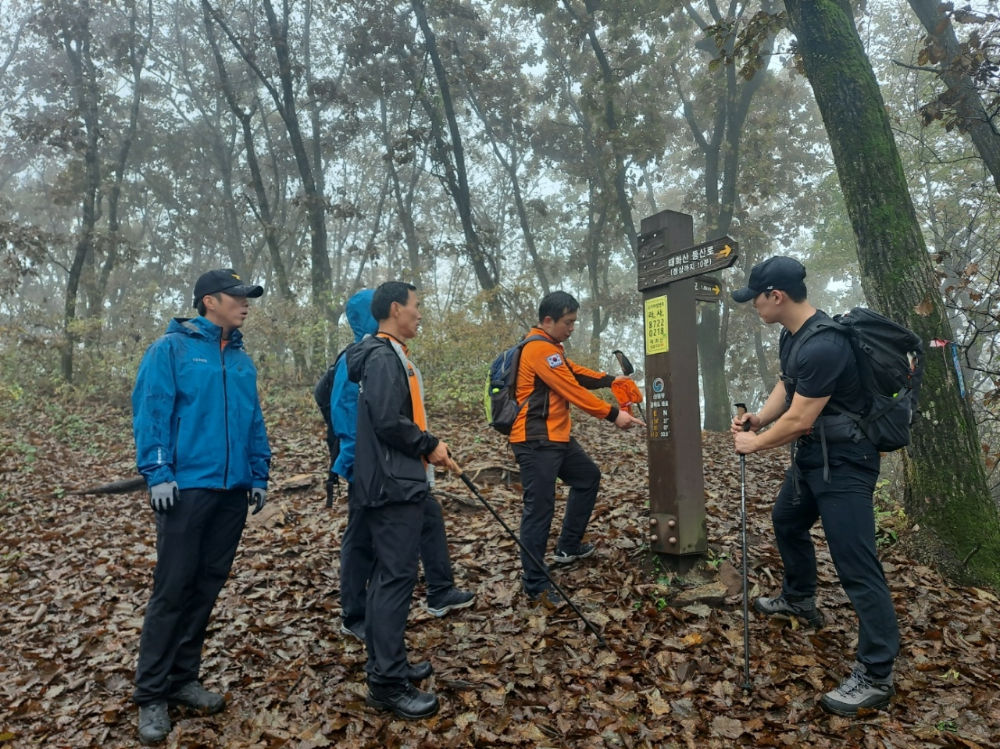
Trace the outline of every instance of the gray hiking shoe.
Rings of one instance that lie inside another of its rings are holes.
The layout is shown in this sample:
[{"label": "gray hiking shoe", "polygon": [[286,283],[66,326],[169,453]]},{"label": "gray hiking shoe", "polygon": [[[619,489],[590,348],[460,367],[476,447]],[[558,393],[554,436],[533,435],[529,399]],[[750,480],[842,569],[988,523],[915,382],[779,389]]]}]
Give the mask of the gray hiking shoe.
[{"label": "gray hiking shoe", "polygon": [[341,634],[353,637],[362,643],[365,643],[365,622],[361,621],[350,625],[342,621],[340,631]]},{"label": "gray hiking shoe", "polygon": [[590,557],[595,553],[596,549],[595,545],[591,543],[581,543],[577,549],[569,551],[560,549],[555,552],[553,559],[553,563],[560,565],[569,564],[579,559]]},{"label": "gray hiking shoe", "polygon": [[864,665],[856,662],[852,673],[835,689],[823,695],[820,699],[820,705],[829,712],[842,716],[855,717],[859,709],[880,709],[888,705],[895,692],[891,675],[886,679],[875,679],[868,674]]},{"label": "gray hiking shoe", "polygon": [[139,707],[138,730],[139,741],[143,745],[152,745],[162,742],[169,734],[171,730],[171,725],[168,715],[167,703],[163,702],[157,702]]},{"label": "gray hiking shoe", "polygon": [[787,619],[794,617],[801,619],[810,627],[818,629],[824,625],[824,617],[815,604],[815,598],[811,597],[795,602],[789,601],[782,595],[775,597],[759,597],[754,602],[754,609],[762,614]]},{"label": "gray hiking shoe", "polygon": [[169,695],[169,703],[173,705],[181,705],[198,711],[206,715],[216,714],[226,708],[226,702],[223,696],[205,689],[198,681],[193,681],[184,685]]},{"label": "gray hiking shoe", "polygon": [[470,591],[462,591],[455,587],[451,587],[441,598],[432,604],[429,598],[427,602],[427,611],[436,617],[442,617],[451,611],[466,608],[472,606],[475,602],[476,594]]}]

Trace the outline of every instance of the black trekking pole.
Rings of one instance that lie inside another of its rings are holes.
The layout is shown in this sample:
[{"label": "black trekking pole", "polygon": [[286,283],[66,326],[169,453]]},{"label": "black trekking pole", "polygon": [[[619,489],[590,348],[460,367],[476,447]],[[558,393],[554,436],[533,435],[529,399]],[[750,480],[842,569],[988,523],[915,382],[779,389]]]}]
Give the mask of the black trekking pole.
[{"label": "black trekking pole", "polygon": [[539,561],[524,545],[519,538],[481,494],[462,469],[452,460],[453,466],[452,470],[463,482],[473,494],[489,511],[532,562],[542,569],[548,580],[572,609],[593,633],[604,648],[611,650],[602,635],[593,624],[589,621],[572,601],[564,590],[552,578],[546,566]]},{"label": "black trekking pole", "polygon": [[[744,631],[744,683],[742,687],[744,691],[752,691],[752,686],[750,672],[750,641],[749,636],[748,573],[747,527],[746,512],[746,456],[740,453],[741,518],[742,566],[743,627]],[[747,412],[746,405],[738,402],[736,406],[738,416],[744,416]],[[750,427],[749,419],[743,425],[743,431],[749,431]]]},{"label": "black trekking pole", "polygon": [[325,483],[326,495],[326,508],[333,508],[334,490],[338,482],[336,474],[330,472]]},{"label": "black trekking pole", "polygon": [[[612,353],[616,358],[622,370],[623,375],[627,376],[631,376],[636,370],[626,355],[620,350],[614,350]],[[634,404],[639,408],[641,418],[645,422],[645,415],[641,403]]]}]

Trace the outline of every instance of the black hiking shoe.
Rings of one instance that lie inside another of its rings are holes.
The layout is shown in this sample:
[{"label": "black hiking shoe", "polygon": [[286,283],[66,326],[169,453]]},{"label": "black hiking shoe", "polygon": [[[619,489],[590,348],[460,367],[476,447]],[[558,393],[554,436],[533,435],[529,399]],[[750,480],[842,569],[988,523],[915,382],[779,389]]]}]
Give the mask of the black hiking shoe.
[{"label": "black hiking shoe", "polygon": [[362,643],[365,643],[365,622],[363,621],[348,625],[346,622],[342,621],[340,631],[341,634],[353,637]]},{"label": "black hiking shoe", "polygon": [[181,705],[198,711],[205,715],[213,715],[223,710],[226,706],[225,698],[220,694],[207,690],[197,681],[192,681],[184,685],[170,694],[168,700],[170,705]]},{"label": "black hiking shoe", "polygon": [[392,712],[398,717],[409,720],[417,720],[429,717],[437,713],[439,709],[439,702],[437,697],[432,693],[421,691],[410,683],[380,685],[369,682],[366,703],[369,707]]},{"label": "black hiking shoe", "polygon": [[815,598],[811,597],[797,602],[788,601],[782,594],[776,597],[759,597],[754,602],[754,609],[761,613],[781,619],[788,619],[795,617],[802,620],[810,627],[818,629],[824,625],[824,617],[815,604]]},{"label": "black hiking shoe", "polygon": [[436,617],[443,617],[449,612],[454,610],[466,608],[471,606],[475,603],[476,594],[470,591],[463,591],[453,586],[438,600],[433,605],[429,598],[427,604],[427,609],[429,613]]},{"label": "black hiking shoe", "polygon": [[550,586],[536,593],[525,592],[529,600],[532,604],[540,604],[549,609],[559,608],[565,604],[565,600],[555,587]]},{"label": "black hiking shoe", "polygon": [[864,665],[856,662],[852,673],[835,689],[823,695],[820,699],[820,705],[827,711],[844,717],[856,717],[858,709],[880,709],[888,705],[895,692],[891,675],[886,679],[875,679],[868,674]]},{"label": "black hiking shoe", "polygon": [[412,682],[420,682],[430,677],[433,673],[433,669],[432,665],[428,660],[415,663],[408,663],[407,679]]},{"label": "black hiking shoe", "polygon": [[171,723],[168,716],[168,710],[166,702],[157,702],[139,707],[138,728],[138,737],[141,744],[148,746],[162,742],[169,734],[171,730]]},{"label": "black hiking shoe", "polygon": [[557,550],[553,558],[553,563],[563,565],[571,563],[579,559],[590,557],[595,553],[596,549],[595,545],[591,543],[583,543],[576,549],[571,551],[563,550]]}]

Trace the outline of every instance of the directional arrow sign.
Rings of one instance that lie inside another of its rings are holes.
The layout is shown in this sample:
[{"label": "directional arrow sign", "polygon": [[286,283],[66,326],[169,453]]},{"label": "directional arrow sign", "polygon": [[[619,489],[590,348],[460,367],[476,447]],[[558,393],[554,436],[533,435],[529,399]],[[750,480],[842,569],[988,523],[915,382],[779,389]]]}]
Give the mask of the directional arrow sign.
[{"label": "directional arrow sign", "polygon": [[733,266],[739,255],[738,244],[728,236],[695,246],[671,252],[664,252],[662,241],[658,242],[653,236],[647,243],[641,237],[639,245],[639,270],[640,290],[671,283],[684,279],[698,276]]},{"label": "directional arrow sign", "polygon": [[723,289],[722,283],[717,277],[711,276],[699,276],[695,278],[695,297],[696,301],[709,302],[717,302],[721,300]]}]

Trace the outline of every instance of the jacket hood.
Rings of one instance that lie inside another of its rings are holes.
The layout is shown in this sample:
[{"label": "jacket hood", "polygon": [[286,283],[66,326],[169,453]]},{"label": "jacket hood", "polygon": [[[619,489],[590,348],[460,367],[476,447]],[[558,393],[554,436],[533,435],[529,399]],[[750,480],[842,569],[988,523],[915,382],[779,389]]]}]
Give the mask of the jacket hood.
[{"label": "jacket hood", "polygon": [[373,335],[377,332],[378,324],[371,312],[371,304],[374,294],[374,290],[366,289],[355,293],[346,304],[346,315],[355,337],[355,342],[360,342],[365,335]]},{"label": "jacket hood", "polygon": [[[222,334],[222,328],[216,325],[204,317],[198,316],[193,318],[173,318],[168,326],[167,334],[177,333],[209,341],[220,341]],[[230,332],[229,346],[243,347],[242,334],[237,328]]]},{"label": "jacket hood", "polygon": [[386,342],[382,339],[368,335],[355,345],[347,349],[345,356],[347,363],[348,379],[352,382],[360,383],[368,357],[375,351],[387,346]]}]

